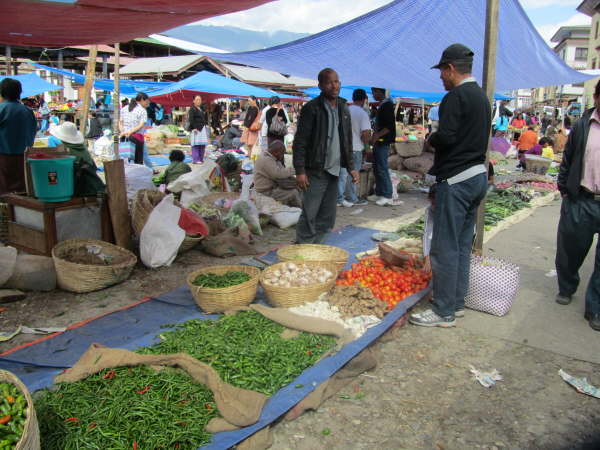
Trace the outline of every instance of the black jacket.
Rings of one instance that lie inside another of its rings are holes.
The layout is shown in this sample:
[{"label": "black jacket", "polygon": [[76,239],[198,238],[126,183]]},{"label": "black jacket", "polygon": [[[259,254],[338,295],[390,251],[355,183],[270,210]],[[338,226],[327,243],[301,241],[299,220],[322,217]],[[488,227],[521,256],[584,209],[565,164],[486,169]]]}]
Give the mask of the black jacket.
[{"label": "black jacket", "polygon": [[[327,146],[328,116],[325,104],[325,98],[321,95],[305,104],[300,113],[297,129],[294,139],[293,148],[293,165],[297,175],[312,170],[323,170],[326,159]],[[344,99],[338,98],[339,127],[340,141],[340,164],[342,168],[346,168],[350,171],[354,170],[352,154],[352,134],[350,113]]]},{"label": "black jacket", "polygon": [[484,92],[476,82],[466,82],[454,88],[446,94],[441,103],[439,113],[439,129],[430,136],[429,142],[435,149],[434,164],[429,173],[436,176],[437,181],[443,181],[471,167],[485,162],[491,127],[491,105]]},{"label": "black jacket", "polygon": [[557,182],[559,191],[563,194],[567,194],[571,200],[576,201],[579,196],[581,188],[580,182],[583,176],[583,162],[590,126],[590,119],[595,108],[593,108],[586,111],[582,117],[575,123],[569,135],[565,146]]},{"label": "black jacket", "polygon": [[[379,106],[377,110],[375,127],[375,131],[379,131],[385,128],[389,130],[389,132],[381,137],[378,142],[385,144],[390,144],[395,142],[396,134],[396,129],[394,103],[385,99]],[[412,123],[414,116],[414,111],[411,109],[409,122]]]},{"label": "black jacket", "polygon": [[188,113],[188,131],[196,129],[199,131],[201,131],[207,123],[205,114],[203,110],[192,105]]}]

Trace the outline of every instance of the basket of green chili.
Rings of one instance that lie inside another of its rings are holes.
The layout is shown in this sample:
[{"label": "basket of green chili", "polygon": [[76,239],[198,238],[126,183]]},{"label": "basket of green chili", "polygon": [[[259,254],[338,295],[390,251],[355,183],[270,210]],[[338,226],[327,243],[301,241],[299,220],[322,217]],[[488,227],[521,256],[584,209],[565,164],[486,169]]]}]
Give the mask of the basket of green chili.
[{"label": "basket of green chili", "polygon": [[26,386],[15,375],[8,371],[0,370],[0,448],[24,450],[40,450],[40,433],[32,398]]},{"label": "basket of green chili", "polygon": [[187,283],[198,306],[204,311],[208,313],[224,312],[230,309],[241,306],[247,306],[255,299],[260,274],[260,270],[255,267],[240,265],[225,265],[221,266],[212,266],[197,270],[189,274],[187,278]]}]

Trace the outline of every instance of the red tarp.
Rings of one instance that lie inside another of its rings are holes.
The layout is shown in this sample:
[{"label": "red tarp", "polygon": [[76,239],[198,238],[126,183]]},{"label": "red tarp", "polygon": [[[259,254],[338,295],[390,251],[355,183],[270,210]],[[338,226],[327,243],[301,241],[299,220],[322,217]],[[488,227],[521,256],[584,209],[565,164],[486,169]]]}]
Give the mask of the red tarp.
[{"label": "red tarp", "polygon": [[24,46],[57,47],[72,45],[96,44],[124,42],[206,18],[252,8],[273,0],[84,0],[56,0],[50,1],[28,0],[3,0],[0,17],[0,43],[4,44]]}]

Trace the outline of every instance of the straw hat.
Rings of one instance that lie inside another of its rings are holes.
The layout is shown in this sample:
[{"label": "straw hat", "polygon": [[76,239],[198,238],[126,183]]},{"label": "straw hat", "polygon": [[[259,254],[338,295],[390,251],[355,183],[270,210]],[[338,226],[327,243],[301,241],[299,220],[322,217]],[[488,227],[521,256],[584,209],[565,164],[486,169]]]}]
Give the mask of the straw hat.
[{"label": "straw hat", "polygon": [[80,144],[84,142],[84,138],[81,132],[78,131],[76,125],[71,122],[65,122],[58,126],[50,128],[49,133],[54,136],[63,142],[74,144]]}]

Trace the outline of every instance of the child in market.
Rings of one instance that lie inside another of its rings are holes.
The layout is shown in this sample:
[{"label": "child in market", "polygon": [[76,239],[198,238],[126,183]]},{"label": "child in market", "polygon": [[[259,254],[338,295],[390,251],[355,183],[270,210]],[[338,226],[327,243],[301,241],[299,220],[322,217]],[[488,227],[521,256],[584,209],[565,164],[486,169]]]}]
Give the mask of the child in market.
[{"label": "child in market", "polygon": [[153,178],[153,183],[157,186],[164,184],[167,186],[182,175],[192,171],[191,167],[184,162],[185,158],[185,154],[180,150],[172,150],[169,156],[170,164],[160,175]]},{"label": "child in market", "polygon": [[542,147],[542,151],[541,156],[549,159],[554,160],[553,140],[548,137],[544,137],[540,139],[539,143]]}]

